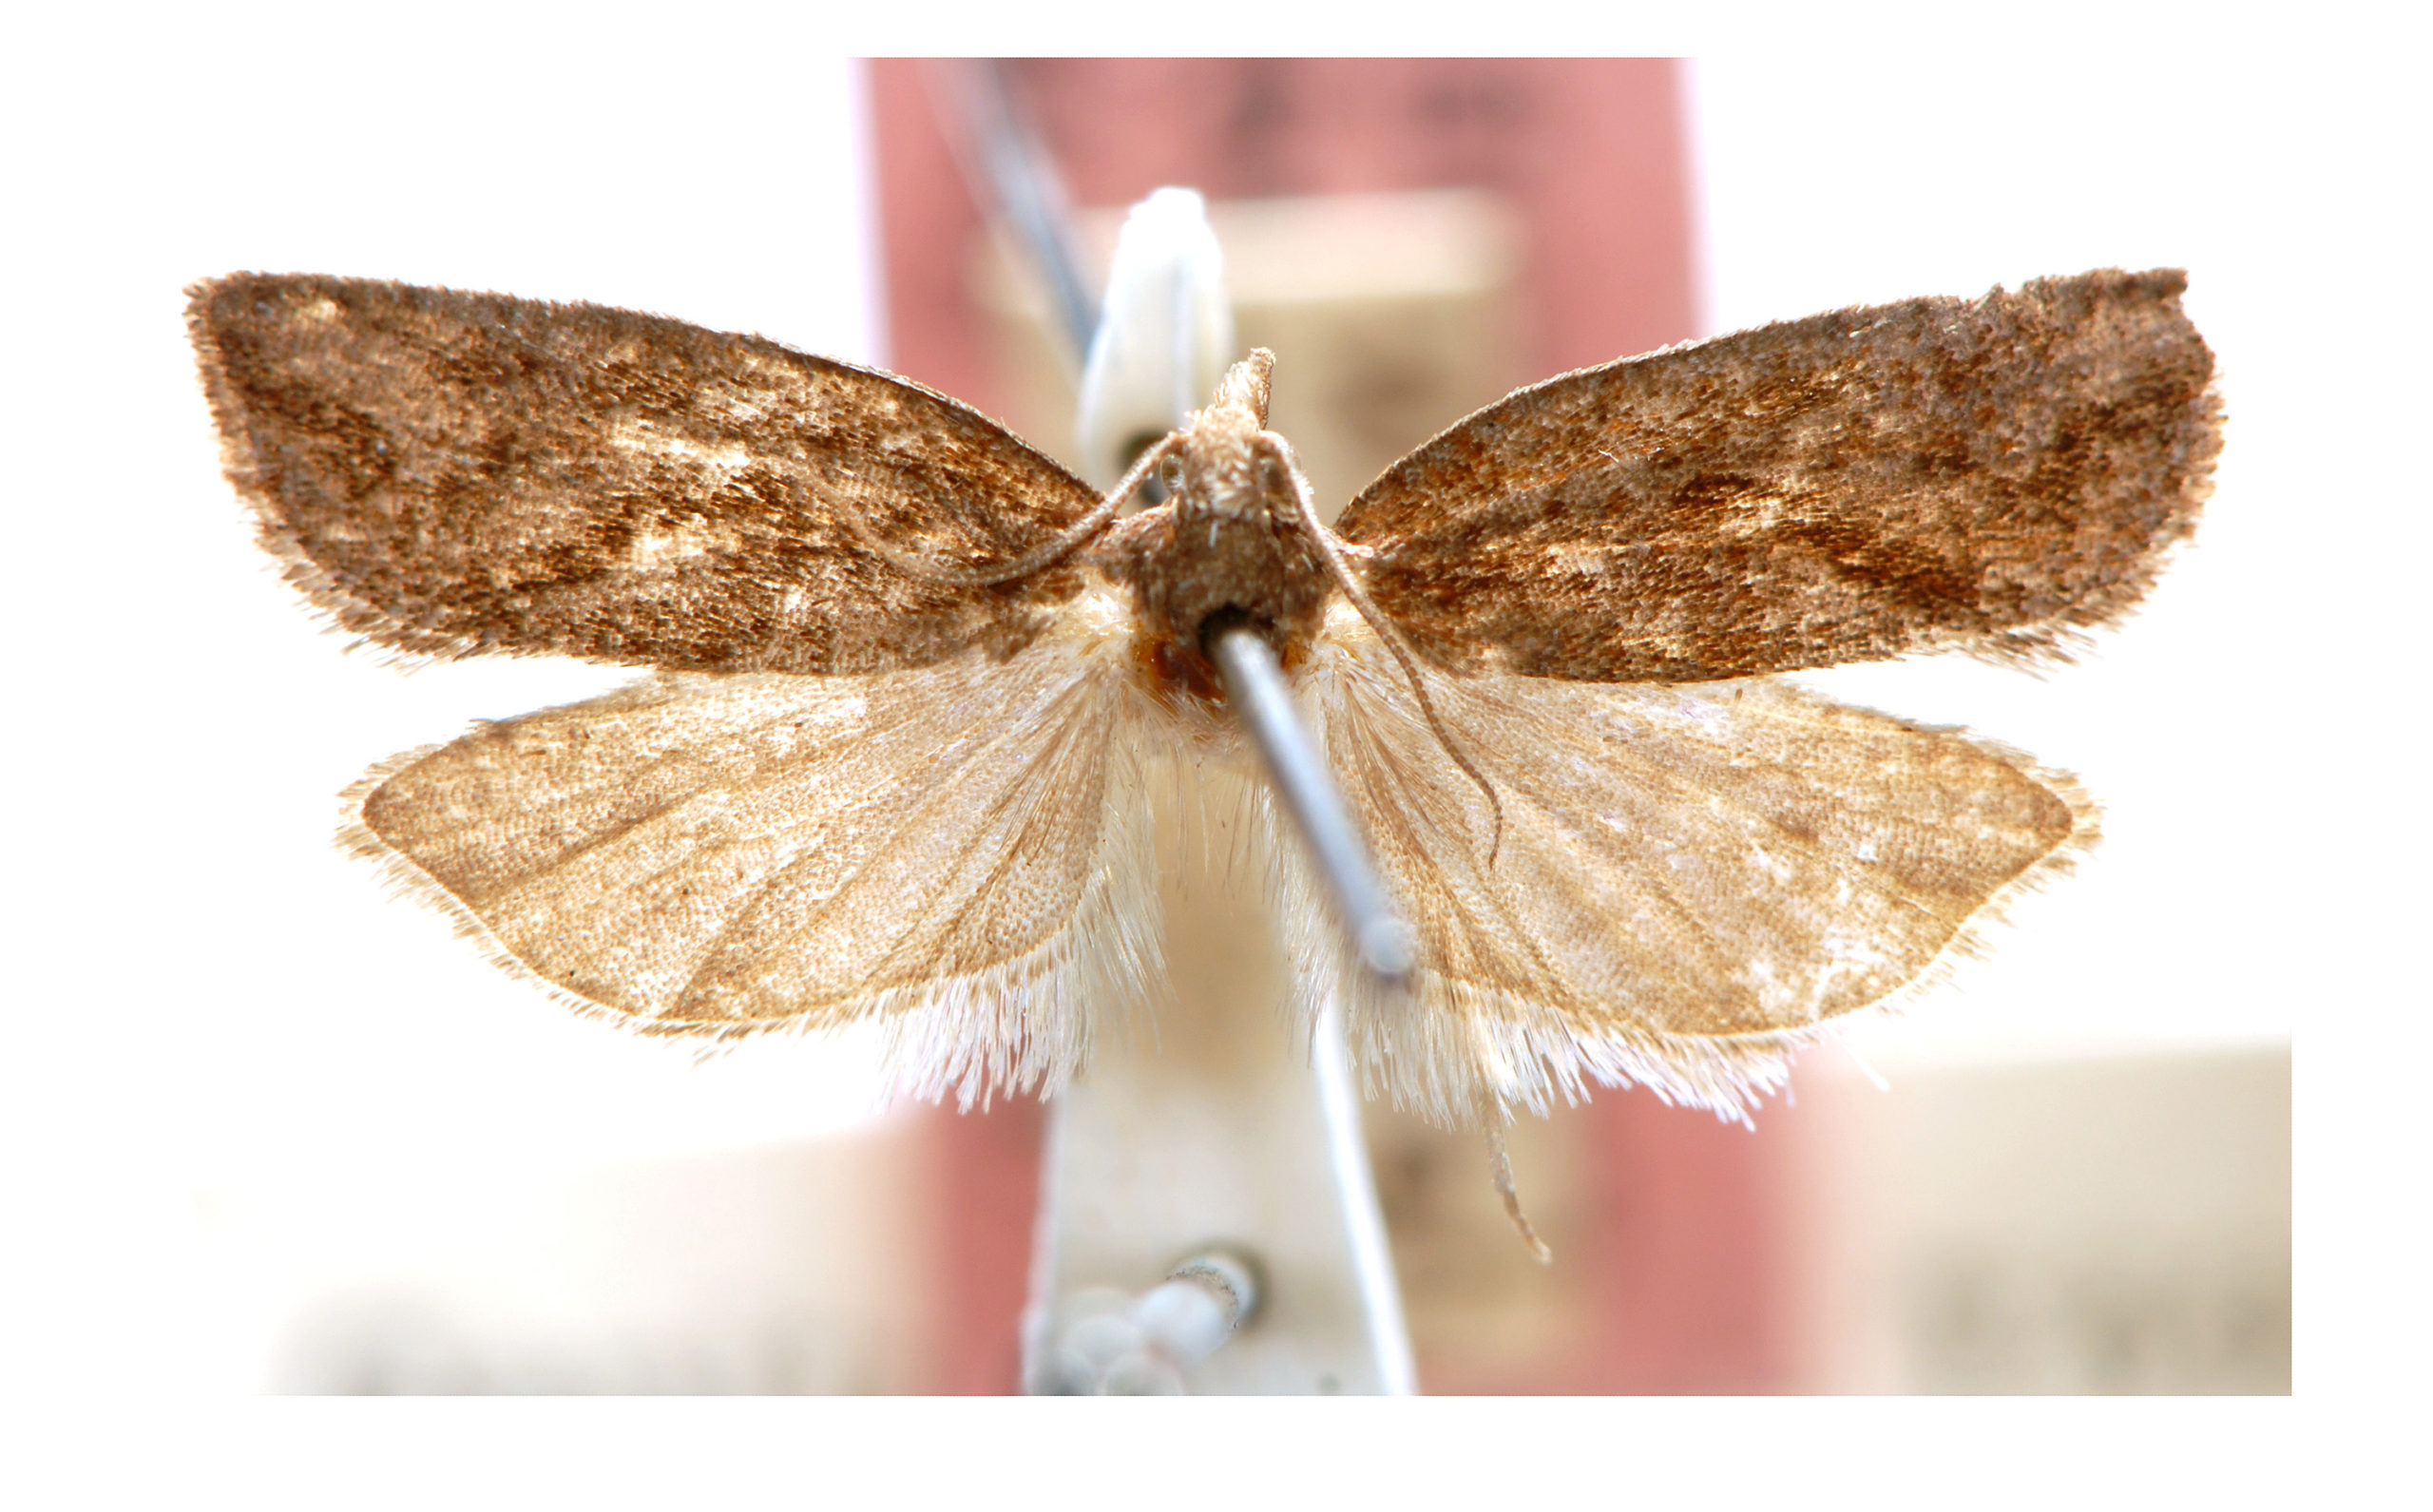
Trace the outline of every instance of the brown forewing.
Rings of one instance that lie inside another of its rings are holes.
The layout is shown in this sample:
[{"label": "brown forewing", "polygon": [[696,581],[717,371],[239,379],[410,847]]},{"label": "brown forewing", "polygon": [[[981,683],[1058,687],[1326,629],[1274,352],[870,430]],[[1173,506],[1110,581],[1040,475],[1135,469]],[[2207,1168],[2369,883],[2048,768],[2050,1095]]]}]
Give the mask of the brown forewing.
[{"label": "brown forewing", "polygon": [[240,274],[192,289],[188,316],[232,481],[257,508],[262,536],[304,589],[344,627],[406,652],[451,656],[489,650],[560,654],[687,670],[841,673],[926,664],[974,644],[1006,656],[1040,633],[1044,610],[1080,590],[1071,569],[980,590],[893,565],[890,558],[999,563],[1051,536],[1096,502],[1087,487],[974,411],[903,380],[794,352],[773,342],[619,310],[322,277]]},{"label": "brown forewing", "polygon": [[1362,576],[1377,606],[1441,665],[1591,681],[1699,681],[1951,648],[2017,659],[2059,653],[2069,632],[2115,619],[2146,592],[2165,548],[2190,531],[2208,488],[2221,424],[2210,352],[2181,311],[2182,273],[2102,271],[1967,300],[1934,298],[1837,312],[1568,374],[1522,391],[1463,421],[1388,469],[1340,517],[1338,533],[1373,549]]}]

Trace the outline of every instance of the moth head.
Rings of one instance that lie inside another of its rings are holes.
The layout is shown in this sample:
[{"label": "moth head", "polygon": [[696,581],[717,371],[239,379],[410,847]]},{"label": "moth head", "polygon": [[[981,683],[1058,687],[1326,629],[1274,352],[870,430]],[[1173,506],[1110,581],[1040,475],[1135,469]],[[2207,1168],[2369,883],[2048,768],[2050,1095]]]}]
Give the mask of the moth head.
[{"label": "moth head", "polygon": [[1186,519],[1274,522],[1291,528],[1299,519],[1292,453],[1279,437],[1265,430],[1274,356],[1267,349],[1257,349],[1227,372],[1209,406],[1194,414],[1188,427],[1175,438],[1160,468],[1159,480],[1176,500],[1179,516]]},{"label": "moth head", "polygon": [[1175,502],[1178,521],[1185,529],[1216,522],[1284,537],[1304,534],[1306,485],[1291,447],[1276,433],[1250,427],[1244,414],[1211,411],[1198,417],[1192,429],[1178,436],[1162,467],[1161,479]]}]

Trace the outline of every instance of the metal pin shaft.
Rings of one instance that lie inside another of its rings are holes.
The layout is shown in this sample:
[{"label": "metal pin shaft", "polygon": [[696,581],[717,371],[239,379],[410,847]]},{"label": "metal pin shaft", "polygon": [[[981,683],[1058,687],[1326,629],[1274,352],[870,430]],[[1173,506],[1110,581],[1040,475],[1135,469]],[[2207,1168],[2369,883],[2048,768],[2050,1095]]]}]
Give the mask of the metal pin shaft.
[{"label": "metal pin shaft", "polygon": [[[1274,653],[1254,632],[1231,628],[1215,636],[1207,650],[1225,682],[1230,700],[1249,727],[1279,792],[1297,821],[1362,962],[1388,982],[1404,982],[1415,963],[1411,934],[1388,899],[1331,778],[1293,707]],[[963,104],[987,197],[993,198],[1040,265],[1076,353],[1087,357],[1099,316],[1071,241],[1066,202],[1050,161],[1012,101],[1000,65],[979,64],[965,74]],[[1153,504],[1163,490],[1152,488],[1144,497]]]},{"label": "metal pin shaft", "polygon": [[1078,356],[1089,352],[1099,316],[1099,304],[1073,246],[1068,201],[1050,157],[1013,99],[1001,60],[981,60],[963,67],[960,103],[986,193],[1033,257],[1045,281],[1057,316]]},{"label": "metal pin shaft", "polygon": [[1246,625],[1220,628],[1210,640],[1207,652],[1218,669],[1230,704],[1248,728],[1274,782],[1299,827],[1363,963],[1377,975],[1396,984],[1406,979],[1414,965],[1411,934],[1389,902],[1316,746],[1299,721],[1275,655],[1263,639]]}]

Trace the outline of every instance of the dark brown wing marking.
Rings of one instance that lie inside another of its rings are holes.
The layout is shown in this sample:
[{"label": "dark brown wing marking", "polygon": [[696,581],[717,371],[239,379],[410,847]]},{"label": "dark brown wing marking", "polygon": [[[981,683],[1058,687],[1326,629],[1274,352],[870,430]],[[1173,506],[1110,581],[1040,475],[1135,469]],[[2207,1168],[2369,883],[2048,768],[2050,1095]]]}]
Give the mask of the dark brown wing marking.
[{"label": "dark brown wing marking", "polygon": [[404,651],[452,657],[489,650],[562,654],[683,670],[841,673],[925,665],[977,643],[1003,657],[1036,638],[1048,608],[1080,589],[1069,567],[983,589],[902,571],[887,556],[983,565],[1012,558],[1052,537],[1098,502],[1087,486],[974,411],[909,382],[744,337],[623,311],[322,277],[239,274],[192,289],[189,320],[232,480],[258,510],[262,537],[298,584],[344,627]]},{"label": "dark brown wing marking", "polygon": [[2102,271],[1966,300],[1939,298],[1837,312],[1563,375],[1518,392],[1460,423],[1389,469],[1340,518],[1339,534],[1374,551],[1362,569],[1370,595],[1401,630],[1443,665],[1589,681],[1702,681],[1953,648],[2010,660],[2061,655],[2071,631],[2114,620],[2147,591],[2166,548],[2193,528],[2219,448],[2220,404],[2210,387],[2213,357],[2179,308],[2183,273]]}]

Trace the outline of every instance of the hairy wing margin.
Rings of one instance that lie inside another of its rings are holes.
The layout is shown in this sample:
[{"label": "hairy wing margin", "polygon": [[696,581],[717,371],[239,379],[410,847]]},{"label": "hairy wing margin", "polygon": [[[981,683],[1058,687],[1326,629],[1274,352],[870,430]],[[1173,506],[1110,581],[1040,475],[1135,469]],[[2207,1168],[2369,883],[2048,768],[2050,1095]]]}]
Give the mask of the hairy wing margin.
[{"label": "hairy wing margin", "polygon": [[2073,780],[1986,741],[1840,705],[1769,679],[1686,688],[1501,677],[1430,679],[1443,721],[1495,782],[1504,815],[1500,845],[1485,801],[1451,762],[1381,644],[1355,617],[1337,612],[1300,684],[1333,769],[1418,939],[1422,971],[1408,995],[1384,990],[1351,962],[1295,853],[1284,848],[1287,929],[1311,1002],[1329,992],[1347,1005],[1347,1031],[1370,1084],[1440,1122],[1494,1122],[1507,1109],[1583,1097],[1588,1081],[1645,1084],[1668,1100],[1743,1117],[1757,1095],[1781,1084],[1791,1053],[1849,1013],[1919,990],[2005,900],[2060,869],[2096,838],[2096,810]]},{"label": "hairy wing margin", "polygon": [[1044,631],[1051,608],[1081,590],[1070,569],[979,591],[901,569],[906,559],[994,564],[1049,538],[1096,502],[1087,486],[977,411],[906,380],[682,322],[614,309],[309,275],[239,274],[192,287],[187,319],[230,481],[254,507],[262,541],[314,603],[344,628],[406,654],[551,653],[682,671],[863,672],[938,661],[977,643],[1006,656]]},{"label": "hairy wing margin", "polygon": [[2210,488],[2223,418],[2211,353],[2181,308],[2184,274],[2107,270],[1964,299],[1934,298],[1833,312],[1577,372],[1522,391],[1458,424],[1394,465],[1350,506],[1336,529],[1371,551],[1359,567],[1370,599],[1434,660],[1452,668],[1594,681],[1697,682],[1949,649],[2024,661],[2064,657],[2078,634],[2119,618],[2148,591],[2169,547],[2189,535]]},{"label": "hairy wing margin", "polygon": [[876,1023],[888,1038],[899,1085],[928,1097],[1060,1086],[1082,1068],[1101,1020],[1148,997],[1161,970],[1151,837],[1140,770],[1145,717],[1115,638],[1060,632],[1004,663],[977,655],[906,672],[821,679],[765,674],[664,676],[599,699],[480,727],[453,743],[386,762],[350,791],[347,841],[479,940],[503,967],[544,984],[575,1007],[652,1034],[719,1038]]}]

